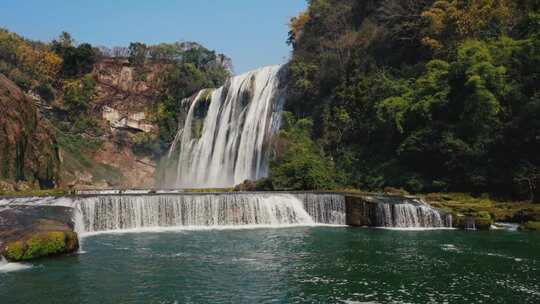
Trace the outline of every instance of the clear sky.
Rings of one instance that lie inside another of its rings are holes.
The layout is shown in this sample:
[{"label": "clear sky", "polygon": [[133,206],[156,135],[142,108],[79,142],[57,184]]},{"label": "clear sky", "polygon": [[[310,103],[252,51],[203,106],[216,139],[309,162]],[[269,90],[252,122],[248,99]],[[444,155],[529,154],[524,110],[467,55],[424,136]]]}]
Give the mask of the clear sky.
[{"label": "clear sky", "polygon": [[0,26],[34,40],[50,41],[62,31],[70,32],[78,42],[88,42],[94,45],[115,46],[126,46],[134,40],[150,44],[179,41],[195,41],[232,58],[236,74],[266,65],[284,63],[290,55],[290,49],[286,44],[288,30],[287,25],[289,19],[307,7],[306,0],[0,0]]}]

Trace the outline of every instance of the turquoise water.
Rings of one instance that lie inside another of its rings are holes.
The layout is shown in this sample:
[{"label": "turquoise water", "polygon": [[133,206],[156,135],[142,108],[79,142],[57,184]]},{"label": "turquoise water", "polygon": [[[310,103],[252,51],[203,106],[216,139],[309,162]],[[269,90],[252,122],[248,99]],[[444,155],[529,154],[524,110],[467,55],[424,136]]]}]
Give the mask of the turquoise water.
[{"label": "turquoise water", "polygon": [[131,234],[97,235],[84,239],[84,254],[38,261],[25,270],[0,273],[0,303],[346,303],[540,303],[540,236],[536,234],[498,231],[494,232],[428,231],[417,232],[338,228],[311,228],[171,232]]}]

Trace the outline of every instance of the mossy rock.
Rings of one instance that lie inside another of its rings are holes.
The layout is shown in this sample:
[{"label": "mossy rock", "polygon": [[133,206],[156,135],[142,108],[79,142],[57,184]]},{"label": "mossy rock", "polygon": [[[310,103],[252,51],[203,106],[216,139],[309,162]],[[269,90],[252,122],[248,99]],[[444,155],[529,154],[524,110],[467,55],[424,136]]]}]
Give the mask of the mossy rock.
[{"label": "mossy rock", "polygon": [[490,230],[493,223],[493,220],[489,217],[482,217],[460,216],[453,216],[453,227],[461,229],[470,229],[474,228],[478,230]]},{"label": "mossy rock", "polygon": [[529,231],[540,231],[540,221],[528,221],[530,222],[526,222],[520,226],[520,230]]},{"label": "mossy rock", "polygon": [[74,252],[79,248],[78,238],[75,232],[71,231],[42,231],[24,237],[23,239],[9,242],[5,245],[2,251],[2,255],[8,260],[14,262],[31,260],[44,257]]},{"label": "mossy rock", "polygon": [[477,230],[490,230],[493,223],[494,222],[490,219],[482,218],[475,218],[475,225]]}]

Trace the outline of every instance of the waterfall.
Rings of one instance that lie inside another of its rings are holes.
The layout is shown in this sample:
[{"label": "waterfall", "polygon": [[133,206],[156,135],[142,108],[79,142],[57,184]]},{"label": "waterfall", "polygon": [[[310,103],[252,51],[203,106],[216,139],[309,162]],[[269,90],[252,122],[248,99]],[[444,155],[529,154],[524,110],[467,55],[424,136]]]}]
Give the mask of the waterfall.
[{"label": "waterfall", "polygon": [[355,226],[380,227],[393,228],[451,228],[453,219],[451,213],[444,213],[432,207],[428,204],[418,199],[407,198],[379,195],[372,196],[348,196],[346,203],[347,224]]},{"label": "waterfall", "polygon": [[315,222],[320,223],[343,225],[345,225],[346,221],[345,199],[343,195],[335,194],[317,194],[306,193],[302,194],[295,194],[303,203],[305,210],[311,215]]},{"label": "waterfall", "polygon": [[80,212],[79,220],[75,220],[78,232],[83,234],[104,231],[181,227],[198,228],[267,226],[273,227],[297,225],[308,226],[325,224],[340,225],[345,225],[345,202],[343,196],[333,195],[324,195],[262,194],[197,194],[175,195],[115,195],[90,197],[78,199],[76,209]]},{"label": "waterfall", "polygon": [[396,204],[380,203],[376,205],[376,226],[381,227],[408,228],[435,228],[452,227],[452,218],[450,214],[446,215],[442,215],[439,211],[424,203],[416,200]]},{"label": "waterfall", "polygon": [[170,149],[161,186],[173,188],[221,188],[234,186],[248,180],[255,180],[268,176],[268,148],[271,137],[279,128],[284,96],[284,88],[281,80],[282,66],[270,66],[230,78],[223,87],[213,90],[203,90],[193,98],[184,100],[184,104],[187,115],[181,119],[179,129]]}]

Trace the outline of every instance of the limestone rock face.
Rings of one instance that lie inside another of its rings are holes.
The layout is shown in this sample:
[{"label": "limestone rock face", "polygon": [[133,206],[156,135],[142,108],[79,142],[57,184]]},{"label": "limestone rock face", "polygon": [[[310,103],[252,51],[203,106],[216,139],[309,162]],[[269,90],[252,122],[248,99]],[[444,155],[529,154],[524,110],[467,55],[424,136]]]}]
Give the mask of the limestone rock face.
[{"label": "limestone rock face", "polygon": [[[0,73],[0,180],[11,183],[16,186],[20,181],[33,187],[48,188],[54,188],[59,181],[60,160],[56,141],[51,124],[39,114],[31,98],[27,97],[15,84]],[[1,188],[10,188],[5,185]]]},{"label": "limestone rock face", "polygon": [[150,133],[155,129],[154,125],[150,124],[146,118],[146,114],[143,112],[128,113],[130,112],[121,113],[115,109],[104,105],[103,110],[103,119],[109,122],[111,128],[116,129],[120,129],[131,130],[135,132],[139,132]]}]

